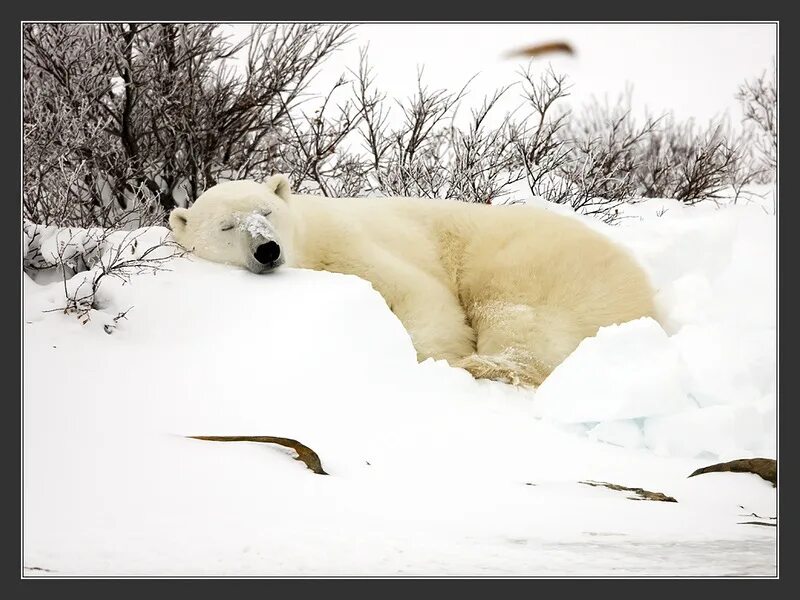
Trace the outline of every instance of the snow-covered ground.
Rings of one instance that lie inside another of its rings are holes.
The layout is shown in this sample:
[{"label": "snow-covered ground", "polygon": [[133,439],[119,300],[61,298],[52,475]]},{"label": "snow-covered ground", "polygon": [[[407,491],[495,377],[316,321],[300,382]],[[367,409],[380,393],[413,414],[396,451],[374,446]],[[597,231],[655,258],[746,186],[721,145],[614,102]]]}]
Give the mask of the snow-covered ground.
[{"label": "snow-covered ground", "polygon": [[[776,575],[776,528],[740,523],[777,516],[775,489],[754,474],[717,473],[687,478],[695,469],[717,462],[748,457],[776,458],[776,219],[771,197],[763,202],[717,207],[709,203],[687,208],[672,200],[653,200],[626,207],[625,220],[613,227],[579,216],[629,248],[645,266],[659,292],[664,327],[646,319],[604,329],[583,343],[535,393],[496,382],[474,380],[467,372],[433,360],[418,364],[408,334],[369,283],[352,276],[286,269],[265,276],[188,257],[172,260],[164,272],[102,282],[101,308],[84,324],[56,309],[65,305],[63,283],[24,277],[24,562],[26,575],[503,576],[639,575],[670,576]],[[317,451],[329,476],[315,475],[282,446],[190,440],[188,435],[270,435],[296,439]],[[629,500],[626,493],[579,483],[591,479],[673,495],[677,503]],[[145,231],[138,252],[166,230]],[[125,318],[113,324],[113,316],[132,307]]]}]

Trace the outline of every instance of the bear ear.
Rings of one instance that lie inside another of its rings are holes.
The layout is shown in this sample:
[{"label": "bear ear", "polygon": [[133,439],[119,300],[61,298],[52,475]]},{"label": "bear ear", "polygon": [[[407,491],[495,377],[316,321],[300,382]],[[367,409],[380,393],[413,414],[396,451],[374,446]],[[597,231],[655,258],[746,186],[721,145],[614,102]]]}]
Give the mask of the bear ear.
[{"label": "bear ear", "polygon": [[169,223],[171,228],[174,232],[179,234],[184,232],[188,221],[188,209],[178,207],[171,212],[169,218]]},{"label": "bear ear", "polygon": [[265,183],[265,184],[269,190],[284,200],[288,202],[290,198],[291,194],[290,182],[286,176],[282,174],[277,174],[270,177]]}]

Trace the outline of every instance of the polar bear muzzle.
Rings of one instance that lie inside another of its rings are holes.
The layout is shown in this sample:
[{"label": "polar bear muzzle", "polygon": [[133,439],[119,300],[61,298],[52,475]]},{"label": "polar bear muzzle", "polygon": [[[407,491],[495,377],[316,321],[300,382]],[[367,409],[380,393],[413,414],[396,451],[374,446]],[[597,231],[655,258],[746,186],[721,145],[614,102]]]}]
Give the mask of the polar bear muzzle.
[{"label": "polar bear muzzle", "polygon": [[255,259],[260,263],[264,265],[270,265],[274,266],[281,254],[281,247],[274,241],[269,241],[258,246],[255,251],[254,254]]},{"label": "polar bear muzzle", "polygon": [[256,212],[246,215],[242,215],[237,218],[239,227],[249,239],[249,255],[246,261],[247,268],[252,272],[258,274],[270,272],[283,264],[285,260],[279,239],[272,225],[264,215]]},{"label": "polar bear muzzle", "polygon": [[273,271],[285,263],[285,259],[280,244],[275,240],[260,238],[255,238],[250,240],[250,252],[245,264],[246,268],[250,271],[256,274],[268,273]]}]

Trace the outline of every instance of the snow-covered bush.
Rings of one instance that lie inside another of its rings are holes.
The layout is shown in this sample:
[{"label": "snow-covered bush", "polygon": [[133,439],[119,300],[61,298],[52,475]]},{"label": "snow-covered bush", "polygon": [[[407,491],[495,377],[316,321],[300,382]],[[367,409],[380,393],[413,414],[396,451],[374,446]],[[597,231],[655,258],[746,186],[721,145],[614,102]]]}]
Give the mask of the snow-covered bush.
[{"label": "snow-covered bush", "polygon": [[[116,230],[112,229],[44,226],[25,221],[23,228],[23,268],[32,278],[43,281],[60,279],[63,283],[65,303],[63,311],[68,314],[74,314],[83,322],[87,321],[91,310],[102,308],[101,284],[104,280],[114,278],[127,283],[133,275],[162,270],[166,262],[185,252],[172,240],[170,231],[162,226],[140,228],[135,230]],[[125,313],[121,313],[114,319],[122,318]]]},{"label": "snow-covered bush", "polygon": [[[771,177],[757,159],[755,137],[751,129],[735,130],[724,117],[713,121],[704,129],[691,121],[678,122],[671,114],[647,116],[639,123],[634,116],[631,88],[614,103],[595,99],[581,108],[570,110],[565,103],[570,91],[566,78],[549,69],[536,73],[531,66],[520,72],[520,80],[488,97],[464,125],[456,125],[458,108],[466,96],[466,86],[459,91],[433,90],[424,85],[420,73],[416,94],[407,101],[397,100],[402,117],[400,126],[388,127],[390,108],[381,92],[377,91],[363,51],[355,85],[362,122],[359,129],[368,158],[351,172],[364,191],[372,194],[454,198],[472,202],[492,203],[505,196],[512,202],[522,180],[533,195],[558,204],[567,204],[575,210],[611,223],[617,219],[620,205],[647,197],[669,197],[691,205],[701,199],[738,198],[746,185]],[[486,127],[487,118],[501,97],[519,83],[525,102],[493,128]]]},{"label": "snow-covered bush", "polygon": [[[164,223],[171,208],[189,205],[208,187],[224,179],[262,179],[275,172],[287,173],[296,190],[327,195],[407,195],[490,203],[518,201],[521,190],[610,222],[616,220],[620,204],[644,197],[672,197],[688,203],[733,192],[737,198],[748,183],[768,181],[774,175],[777,138],[775,82],[764,76],[739,90],[748,123],[740,133],[720,119],[703,128],[668,115],[635,120],[630,90],[614,103],[596,100],[582,107],[568,108],[569,85],[565,77],[530,65],[517,80],[466,107],[469,83],[457,91],[428,87],[420,70],[417,88],[409,98],[389,98],[379,88],[364,48],[358,66],[339,78],[325,95],[310,97],[308,85],[327,56],[350,40],[349,25],[280,24],[258,25],[241,42],[231,44],[214,24],[26,24],[23,29],[24,218],[46,225],[125,228]],[[508,115],[498,115],[501,102],[521,91],[522,103]],[[232,69],[232,58],[242,59],[243,69]]]},{"label": "snow-covered bush", "polygon": [[619,205],[637,196],[636,173],[642,166],[642,154],[658,124],[659,119],[648,117],[640,126],[632,115],[631,98],[632,92],[630,89],[613,104],[595,99],[569,118],[558,135],[565,147],[565,156],[557,172],[563,182],[546,190],[545,198],[558,203],[566,203],[584,214],[592,214],[607,221],[614,221]]},{"label": "snow-covered bush", "polygon": [[778,130],[777,123],[777,90],[775,65],[770,69],[754,80],[745,82],[740,88],[737,96],[742,104],[746,121],[753,126],[753,145],[764,165],[764,171],[770,175],[774,175],[777,165]]},{"label": "snow-covered bush", "polygon": [[[254,26],[250,38],[234,45],[221,36],[219,24],[129,23],[28,23],[23,26],[23,47],[24,217],[38,223],[89,227],[136,226],[165,222],[165,212],[194,200],[205,189],[223,178],[256,178],[285,167],[279,147],[290,126],[288,114],[294,110],[318,64],[346,40],[350,25],[276,24]],[[248,51],[245,74],[234,72],[227,61],[240,50]],[[140,218],[131,223],[131,214]]]},{"label": "snow-covered bush", "polygon": [[751,183],[756,177],[759,170],[752,160],[742,139],[737,140],[728,123],[722,120],[713,122],[706,128],[698,127],[693,121],[677,122],[669,115],[661,125],[650,133],[640,152],[641,163],[634,171],[636,190],[641,197],[674,198],[690,205],[700,200],[718,197],[731,186]]}]

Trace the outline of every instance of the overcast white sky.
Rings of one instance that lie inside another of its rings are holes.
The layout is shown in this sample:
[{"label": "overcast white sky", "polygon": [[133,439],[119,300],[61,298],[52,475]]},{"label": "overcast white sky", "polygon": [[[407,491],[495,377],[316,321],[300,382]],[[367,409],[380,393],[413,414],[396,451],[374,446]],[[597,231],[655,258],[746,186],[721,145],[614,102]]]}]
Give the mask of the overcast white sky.
[{"label": "overcast white sky", "polygon": [[[671,109],[679,119],[691,117],[703,122],[727,111],[735,121],[742,115],[734,96],[740,83],[770,68],[776,54],[777,26],[773,24],[519,24],[409,24],[362,24],[357,27],[355,40],[324,63],[323,72],[316,83],[320,89],[330,84],[344,70],[357,64],[359,47],[369,43],[369,56],[376,73],[378,85],[392,96],[407,97],[413,94],[418,66],[425,66],[425,80],[434,88],[459,89],[472,75],[479,74],[471,88],[476,95],[472,103],[479,104],[481,95],[518,79],[514,72],[528,60],[503,58],[505,53],[518,47],[555,40],[568,42],[576,51],[575,56],[552,55],[536,61],[543,69],[550,62],[557,71],[568,75],[572,83],[572,102],[580,102],[594,95],[616,98],[629,82],[633,87],[634,108],[648,107],[655,114]],[[249,25],[232,25],[233,30],[240,35]]]}]

